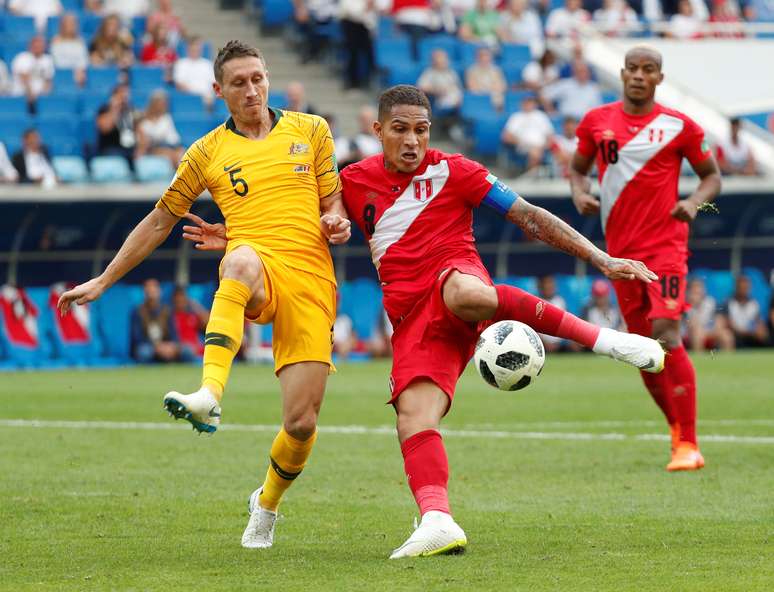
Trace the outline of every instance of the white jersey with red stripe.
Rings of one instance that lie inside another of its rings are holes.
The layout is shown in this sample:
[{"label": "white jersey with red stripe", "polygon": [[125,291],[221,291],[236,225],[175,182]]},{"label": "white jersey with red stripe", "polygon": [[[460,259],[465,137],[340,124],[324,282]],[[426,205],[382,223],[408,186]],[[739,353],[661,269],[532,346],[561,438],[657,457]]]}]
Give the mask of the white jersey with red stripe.
[{"label": "white jersey with red stripe", "polygon": [[459,154],[448,154],[435,150],[428,150],[420,166],[412,173],[391,172],[386,169],[383,154],[376,155],[342,169],[343,199],[350,217],[362,230],[370,247],[372,258],[382,284],[385,306],[391,319],[403,317],[427,291],[451,261],[480,262],[472,231],[472,208],[477,207],[496,180],[485,167]]},{"label": "white jersey with red stripe", "polygon": [[678,184],[683,157],[694,166],[711,156],[702,128],[684,114],[656,103],[652,111],[645,115],[631,115],[624,112],[622,101],[594,108],[586,114],[577,128],[578,152],[589,158],[595,155],[600,182],[601,219],[607,243],[607,250],[613,256],[639,259],[646,262],[685,268],[688,254],[688,224],[671,217],[670,213],[678,199]]}]

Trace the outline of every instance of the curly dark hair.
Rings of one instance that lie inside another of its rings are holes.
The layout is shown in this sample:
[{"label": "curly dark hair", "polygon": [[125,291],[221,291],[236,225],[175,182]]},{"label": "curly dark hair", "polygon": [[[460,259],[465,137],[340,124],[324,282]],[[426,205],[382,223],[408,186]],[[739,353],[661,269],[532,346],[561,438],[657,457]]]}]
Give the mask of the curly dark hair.
[{"label": "curly dark hair", "polygon": [[396,85],[384,91],[379,97],[378,110],[378,119],[381,123],[390,115],[392,108],[398,105],[410,105],[423,107],[427,110],[429,119],[432,115],[430,101],[424,92],[412,85]]},{"label": "curly dark hair", "polygon": [[217,82],[222,84],[223,67],[226,62],[236,58],[247,57],[256,57],[265,65],[266,63],[261,52],[256,48],[237,40],[230,40],[224,47],[220,49],[214,62],[214,75]]}]

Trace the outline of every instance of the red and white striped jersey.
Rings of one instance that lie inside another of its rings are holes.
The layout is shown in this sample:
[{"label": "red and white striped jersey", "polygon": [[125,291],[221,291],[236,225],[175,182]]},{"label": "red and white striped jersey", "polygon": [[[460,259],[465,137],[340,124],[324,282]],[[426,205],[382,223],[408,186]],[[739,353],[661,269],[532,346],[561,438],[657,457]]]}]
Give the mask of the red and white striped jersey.
[{"label": "red and white striped jersey", "polygon": [[678,184],[683,157],[695,166],[711,155],[702,128],[687,116],[657,103],[649,114],[638,116],[625,113],[621,101],[594,108],[586,114],[577,128],[578,152],[587,157],[596,156],[600,185],[601,219],[609,253],[614,256],[640,259],[646,262],[669,262],[684,265],[687,259],[688,224],[669,216],[678,198]]},{"label": "red and white striped jersey", "polygon": [[435,150],[428,150],[422,164],[412,173],[394,173],[386,169],[382,153],[344,168],[341,173],[344,203],[350,217],[364,233],[382,284],[385,306],[392,319],[403,317],[435,281],[448,262],[463,260],[480,261],[472,231],[472,208],[477,207],[496,180],[485,167],[458,154],[448,154]]}]

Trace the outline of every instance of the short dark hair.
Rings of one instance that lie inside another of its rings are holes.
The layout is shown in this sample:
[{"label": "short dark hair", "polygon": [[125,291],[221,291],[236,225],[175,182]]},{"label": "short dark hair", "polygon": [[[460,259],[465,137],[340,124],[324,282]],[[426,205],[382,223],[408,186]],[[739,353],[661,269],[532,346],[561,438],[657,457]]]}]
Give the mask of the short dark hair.
[{"label": "short dark hair", "polygon": [[214,77],[218,83],[222,83],[223,66],[227,62],[233,59],[244,57],[256,57],[265,65],[266,63],[260,50],[254,47],[237,40],[230,40],[224,47],[220,49],[214,62]]},{"label": "short dark hair", "polygon": [[384,91],[379,97],[378,110],[378,119],[381,123],[389,116],[393,107],[400,105],[410,105],[422,107],[426,109],[428,113],[428,117],[431,118],[432,114],[430,102],[426,94],[416,87],[412,85],[396,85]]}]

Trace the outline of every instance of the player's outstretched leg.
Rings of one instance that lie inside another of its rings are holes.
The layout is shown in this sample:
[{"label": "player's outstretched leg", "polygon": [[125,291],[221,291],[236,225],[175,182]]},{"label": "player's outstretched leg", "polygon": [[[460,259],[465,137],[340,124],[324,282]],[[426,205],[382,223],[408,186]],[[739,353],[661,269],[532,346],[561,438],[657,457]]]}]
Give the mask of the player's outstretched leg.
[{"label": "player's outstretched leg", "polygon": [[195,430],[201,433],[215,433],[220,422],[221,410],[218,400],[207,387],[203,387],[197,391],[187,395],[172,391],[167,393],[164,398],[163,403],[169,414],[176,419],[184,419],[190,422]]},{"label": "player's outstretched leg", "polygon": [[467,536],[451,515],[447,490],[449,474],[448,461],[442,438],[438,429],[440,420],[448,405],[448,397],[435,384],[425,380],[413,383],[400,396],[396,402],[396,410],[398,414],[398,430],[408,483],[422,516],[421,521],[409,538],[391,554],[390,559],[457,553],[462,552],[467,544]]}]

